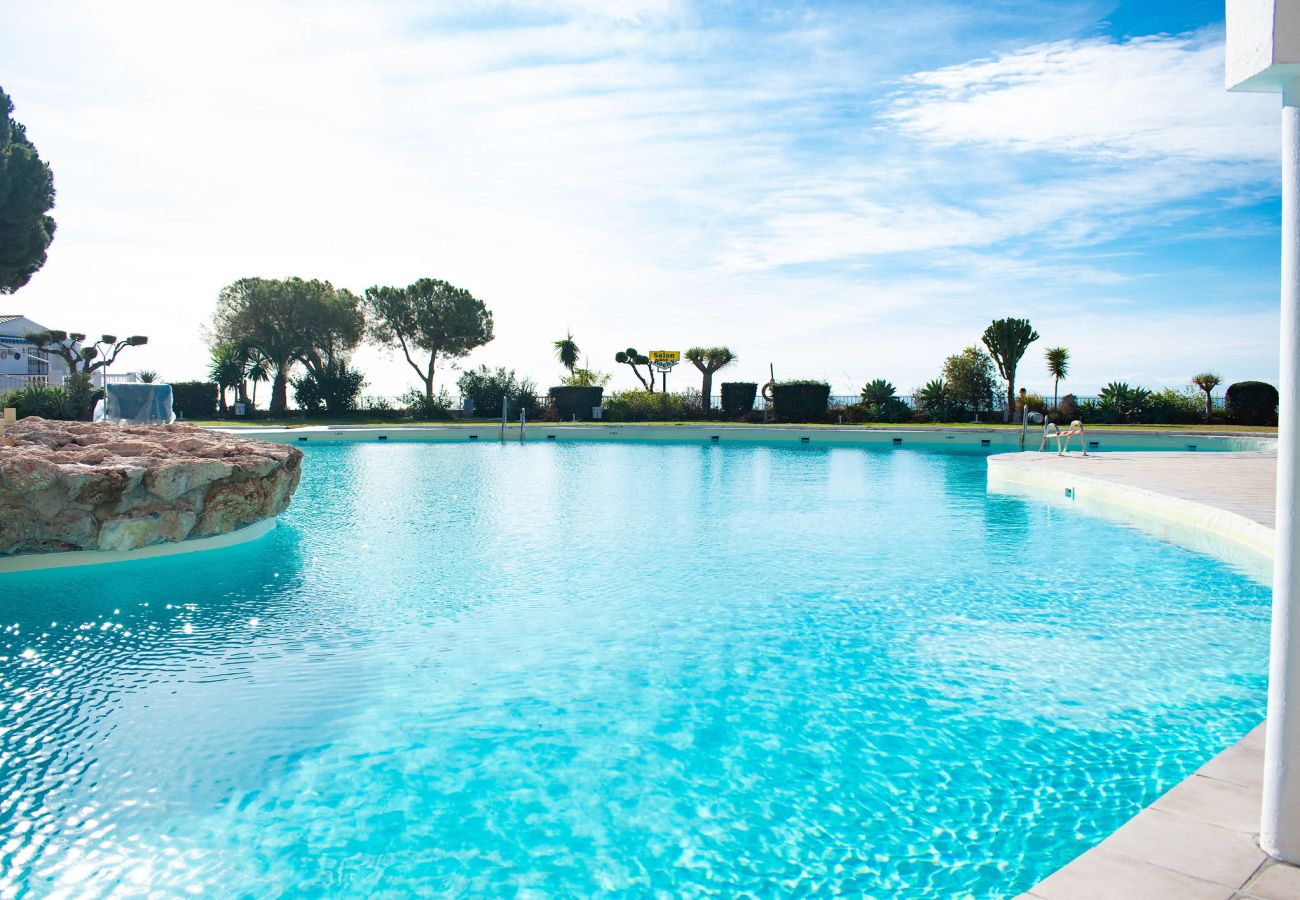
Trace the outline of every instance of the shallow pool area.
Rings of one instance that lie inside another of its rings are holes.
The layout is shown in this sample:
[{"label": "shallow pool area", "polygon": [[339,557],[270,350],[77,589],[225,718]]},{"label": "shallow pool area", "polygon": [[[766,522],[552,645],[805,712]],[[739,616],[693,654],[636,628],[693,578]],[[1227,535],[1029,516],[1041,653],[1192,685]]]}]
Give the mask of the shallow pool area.
[{"label": "shallow pool area", "polygon": [[698,895],[841,893],[918,897],[1013,897],[1096,842],[1264,718],[1270,592],[1234,566],[1064,508],[988,492],[983,451],[873,447],[483,441],[479,444],[329,441],[307,445],[299,493],[275,532],[241,547],[107,567],[0,575],[0,891],[100,895],[137,889],[211,894]]}]

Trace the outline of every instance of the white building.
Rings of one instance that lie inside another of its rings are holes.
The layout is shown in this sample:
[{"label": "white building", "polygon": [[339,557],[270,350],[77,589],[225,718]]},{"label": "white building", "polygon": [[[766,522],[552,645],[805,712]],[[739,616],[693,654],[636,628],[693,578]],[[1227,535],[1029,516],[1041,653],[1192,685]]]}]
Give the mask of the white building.
[{"label": "white building", "polygon": [[24,336],[29,333],[47,330],[43,326],[21,315],[0,315],[0,392],[18,389],[33,381],[54,386],[61,385],[69,373],[67,363],[59,357],[37,349]]}]

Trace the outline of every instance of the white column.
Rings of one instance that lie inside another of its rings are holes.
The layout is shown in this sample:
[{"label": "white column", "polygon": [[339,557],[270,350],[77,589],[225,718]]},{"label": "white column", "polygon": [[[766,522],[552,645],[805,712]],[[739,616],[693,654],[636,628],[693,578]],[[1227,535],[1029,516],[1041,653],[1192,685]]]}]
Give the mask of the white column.
[{"label": "white column", "polygon": [[1293,81],[1283,91],[1282,192],[1282,234],[1279,437],[1276,507],[1276,530],[1269,688],[1263,801],[1260,842],[1267,854],[1290,863],[1300,864],[1300,528],[1300,496],[1296,495],[1300,466],[1300,397],[1296,391],[1300,375],[1300,81]]}]

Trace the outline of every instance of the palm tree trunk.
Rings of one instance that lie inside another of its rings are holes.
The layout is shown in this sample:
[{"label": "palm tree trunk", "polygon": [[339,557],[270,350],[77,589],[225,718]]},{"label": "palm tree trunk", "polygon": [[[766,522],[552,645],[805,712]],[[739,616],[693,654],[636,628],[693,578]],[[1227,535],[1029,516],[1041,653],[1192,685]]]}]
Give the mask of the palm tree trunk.
[{"label": "palm tree trunk", "polygon": [[713,371],[705,369],[703,373],[702,380],[702,394],[701,399],[702,409],[702,413],[707,417],[711,409],[711,394]]},{"label": "palm tree trunk", "polygon": [[283,417],[287,411],[287,379],[288,363],[277,365],[274,377],[270,411],[273,416]]},{"label": "palm tree trunk", "polygon": [[1053,408],[1059,408],[1059,378],[1054,378],[1054,387]]}]

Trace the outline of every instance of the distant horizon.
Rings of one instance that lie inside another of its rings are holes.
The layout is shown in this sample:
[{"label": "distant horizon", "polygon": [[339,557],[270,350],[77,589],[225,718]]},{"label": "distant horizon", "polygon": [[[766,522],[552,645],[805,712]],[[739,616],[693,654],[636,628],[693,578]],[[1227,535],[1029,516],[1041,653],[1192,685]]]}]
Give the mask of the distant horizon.
[{"label": "distant horizon", "polygon": [[[1278,383],[1279,99],[1225,93],[1221,2],[941,2],[919,9],[900,0],[737,7],[670,0],[503,2],[469,12],[453,4],[327,1],[309,8],[239,1],[214,12],[151,1],[122,7],[56,0],[6,11],[0,83],[55,178],[57,231],[44,268],[0,308],[64,331],[149,335],[149,345],[124,351],[114,371],[154,370],[172,381],[206,377],[208,351],[201,337],[222,286],[244,276],[321,278],[354,291],[435,276],[472,291],[494,311],[497,339],[459,364],[511,367],[544,390],[563,374],[550,345],[571,329],[588,365],[614,375],[609,391],[640,387],[614,352],[728,345],[740,358],[713,381],[813,378],[846,395],[881,377],[906,394],[938,375],[945,357],[973,344],[994,317],[1028,317],[1041,335],[1022,359],[1016,386],[1052,396],[1042,351],[1063,344],[1073,359],[1059,392],[1091,397],[1110,381],[1181,390],[1198,371]],[[397,396],[415,383],[401,357],[366,345],[353,358],[370,379],[366,394]],[[684,362],[669,379],[669,389],[699,388],[700,374]],[[437,381],[454,393],[458,372],[444,366]]]}]

